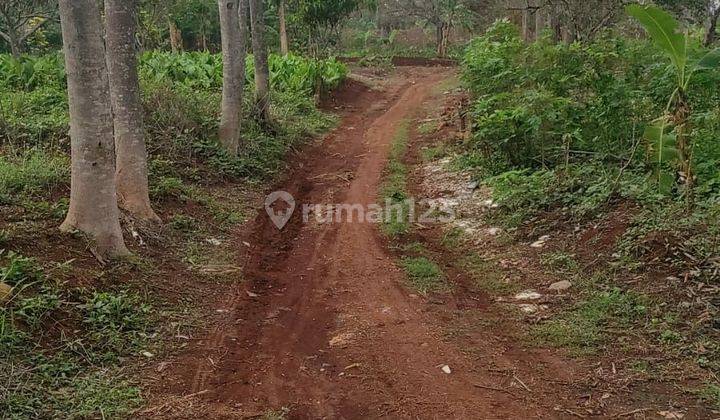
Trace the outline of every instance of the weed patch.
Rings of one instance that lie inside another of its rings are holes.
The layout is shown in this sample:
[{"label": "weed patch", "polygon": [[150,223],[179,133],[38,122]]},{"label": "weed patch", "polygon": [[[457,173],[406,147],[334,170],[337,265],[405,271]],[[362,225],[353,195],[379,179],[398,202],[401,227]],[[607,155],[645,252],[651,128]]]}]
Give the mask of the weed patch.
[{"label": "weed patch", "polygon": [[475,285],[479,290],[498,295],[506,295],[518,291],[519,287],[515,284],[505,281],[502,271],[497,268],[493,262],[488,261],[477,254],[472,254],[461,259],[455,263],[457,267],[468,273]]},{"label": "weed patch", "polygon": [[567,348],[577,355],[591,354],[597,351],[604,342],[607,328],[611,326],[627,327],[634,321],[641,319],[647,312],[645,298],[632,292],[624,292],[617,288],[607,292],[591,292],[586,300],[578,304],[573,309],[535,327],[532,332],[532,337],[540,343]]},{"label": "weed patch", "polygon": [[65,185],[69,182],[70,165],[67,157],[49,152],[35,149],[31,149],[24,152],[0,156],[0,201],[9,204],[17,204],[24,199],[41,195],[46,195],[53,189]]},{"label": "weed patch", "polygon": [[406,202],[408,198],[407,185],[407,169],[402,160],[406,151],[409,133],[409,121],[404,121],[399,125],[392,144],[388,165],[387,165],[384,184],[381,190],[381,197],[386,205],[391,204],[396,210],[390,212],[390,217],[383,221],[382,229],[389,237],[397,237],[407,233],[410,229],[409,216],[409,208]]},{"label": "weed patch", "polygon": [[426,257],[407,257],[402,259],[401,263],[407,274],[411,286],[420,293],[426,294],[430,292],[439,291],[444,289],[448,286],[445,281],[445,277],[440,267]]}]

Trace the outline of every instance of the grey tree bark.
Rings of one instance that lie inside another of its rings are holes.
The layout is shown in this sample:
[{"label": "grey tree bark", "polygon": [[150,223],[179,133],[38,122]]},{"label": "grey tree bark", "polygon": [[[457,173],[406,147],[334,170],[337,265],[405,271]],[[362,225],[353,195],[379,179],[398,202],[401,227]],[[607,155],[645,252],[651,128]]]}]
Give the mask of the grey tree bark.
[{"label": "grey tree bark", "polygon": [[549,15],[546,9],[539,6],[538,7],[535,12],[536,23],[535,24],[535,36],[536,40],[541,38],[542,35],[548,25],[548,17]]},{"label": "grey tree bark", "polygon": [[137,55],[135,39],[136,29],[137,0],[105,0],[106,30],[106,41],[107,49],[112,52],[107,57],[111,102],[113,111],[116,161],[116,187],[120,206],[134,217],[140,220],[159,223],[161,221],[151,207],[149,196],[147,154],[144,131],[137,64]]},{"label": "grey tree bark", "polygon": [[255,117],[259,123],[265,126],[270,126],[270,88],[268,58],[268,52],[264,37],[265,27],[263,16],[264,16],[264,9],[263,0],[249,0],[250,8],[250,18],[252,37],[252,48],[254,57],[255,71],[254,75],[255,81]]},{"label": "grey tree bark", "polygon": [[221,119],[219,131],[219,140],[224,149],[233,156],[238,154],[240,140],[240,128],[242,109],[242,99],[245,76],[245,32],[246,8],[241,6],[242,0],[218,0],[221,31],[221,36],[223,60],[223,87],[221,109]]},{"label": "grey tree bark", "polygon": [[287,31],[286,8],[286,0],[279,0],[279,7],[278,11],[279,15],[279,24],[280,46],[282,55],[287,55],[289,52],[289,43]]},{"label": "grey tree bark", "polygon": [[128,254],[123,238],[119,218],[115,182],[113,123],[102,26],[97,0],[59,0],[66,68],[69,100],[72,170],[71,175],[71,193],[69,211],[60,230],[67,232],[78,230],[86,234],[94,243],[96,253],[102,258],[122,256]]},{"label": "grey tree bark", "polygon": [[720,5],[715,10],[711,12],[709,17],[709,21],[707,25],[706,33],[704,41],[704,47],[711,47],[715,42],[717,38],[717,24],[720,17]]}]

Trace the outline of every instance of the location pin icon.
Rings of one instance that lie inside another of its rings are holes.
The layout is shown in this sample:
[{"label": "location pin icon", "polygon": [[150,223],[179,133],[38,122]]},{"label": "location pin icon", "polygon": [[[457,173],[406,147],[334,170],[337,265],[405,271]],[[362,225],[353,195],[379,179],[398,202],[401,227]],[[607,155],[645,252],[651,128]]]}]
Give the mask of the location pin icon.
[{"label": "location pin icon", "polygon": [[[271,220],[279,230],[282,230],[289,221],[296,207],[296,203],[294,198],[290,193],[283,191],[277,191],[267,195],[265,202],[265,208],[267,213]],[[276,206],[277,210],[272,207]]]}]

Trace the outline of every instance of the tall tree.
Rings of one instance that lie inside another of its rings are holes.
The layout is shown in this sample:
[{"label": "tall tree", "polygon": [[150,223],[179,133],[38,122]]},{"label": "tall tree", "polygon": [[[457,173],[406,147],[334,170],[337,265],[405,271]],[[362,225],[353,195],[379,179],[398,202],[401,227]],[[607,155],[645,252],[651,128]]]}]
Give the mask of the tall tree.
[{"label": "tall tree", "polygon": [[107,63],[109,75],[110,95],[113,110],[116,159],[116,185],[120,205],[133,216],[144,221],[161,222],[151,207],[149,196],[147,158],[137,64],[136,36],[137,28],[137,0],[105,0],[106,30],[107,49],[113,53],[107,55]]},{"label": "tall tree", "polygon": [[245,75],[245,61],[246,23],[247,17],[245,4],[248,0],[218,0],[221,32],[221,38],[223,62],[223,85],[221,111],[221,120],[219,132],[220,143],[226,151],[232,155],[237,155],[240,141],[240,124],[242,109],[242,98]]},{"label": "tall tree", "polygon": [[71,193],[69,210],[61,230],[67,232],[78,230],[86,234],[94,243],[96,253],[102,258],[119,256],[129,254],[123,239],[119,218],[115,182],[113,123],[101,19],[99,8],[96,0],[60,0],[60,13],[67,75],[71,144]]},{"label": "tall tree", "polygon": [[4,39],[9,45],[13,56],[17,58],[24,50],[26,40],[40,29],[50,20],[55,18],[57,13],[57,0],[2,0],[0,3],[0,38]]},{"label": "tall tree", "polygon": [[264,7],[263,0],[249,0],[250,10],[250,17],[252,37],[252,47],[254,59],[255,99],[255,117],[261,124],[266,126],[270,125],[270,84],[267,46],[265,42],[265,38]]},{"label": "tall tree", "polygon": [[286,0],[279,0],[278,8],[279,24],[279,30],[280,44],[281,54],[286,56],[289,52],[289,43],[287,29],[286,6]]}]

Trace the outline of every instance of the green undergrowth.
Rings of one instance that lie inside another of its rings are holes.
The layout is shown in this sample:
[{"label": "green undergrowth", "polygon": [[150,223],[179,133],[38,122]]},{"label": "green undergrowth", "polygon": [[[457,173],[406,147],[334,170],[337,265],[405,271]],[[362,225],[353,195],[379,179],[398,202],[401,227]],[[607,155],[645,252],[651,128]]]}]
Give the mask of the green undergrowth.
[{"label": "green undergrowth", "polygon": [[157,312],[146,296],[121,288],[101,292],[82,288],[67,287],[60,279],[64,277],[62,266],[54,269],[42,266],[33,258],[6,252],[0,264],[0,281],[12,287],[12,295],[0,308],[0,383],[2,383],[4,398],[0,399],[0,410],[5,418],[60,418],[125,417],[141,403],[140,389],[120,366],[130,357],[143,357],[142,353],[155,350],[158,331],[154,328]]},{"label": "green undergrowth", "polygon": [[402,259],[401,264],[407,275],[410,286],[415,290],[423,294],[445,290],[447,287],[445,276],[440,267],[427,257],[406,257]]},{"label": "green undergrowth", "polygon": [[572,308],[534,327],[531,333],[532,338],[539,343],[567,348],[575,355],[583,355],[596,353],[605,344],[610,330],[619,330],[631,328],[644,319],[648,311],[646,300],[643,296],[615,288],[605,291],[588,291],[581,301]]},{"label": "green undergrowth", "polygon": [[47,195],[55,188],[66,183],[69,177],[69,159],[64,155],[40,149],[30,149],[26,150],[13,150],[4,155],[0,156],[0,202],[7,204],[13,201],[17,197],[30,198]]},{"label": "green undergrowth", "polygon": [[[0,237],[0,251],[0,300],[7,287],[13,288],[8,302],[0,302],[0,418],[130,418],[143,401],[137,370],[143,361],[172,350],[164,344],[195,321],[198,302],[184,288],[180,291],[166,270],[185,270],[184,278],[207,288],[241,280],[236,264],[236,250],[229,248],[230,231],[249,217],[252,191],[276,178],[285,169],[288,154],[330,129],[338,119],[319,110],[313,94],[337,86],[345,76],[345,67],[330,59],[324,64],[301,58],[272,59],[272,126],[263,128],[251,118],[252,84],[246,87],[239,156],[230,156],[217,146],[221,90],[218,56],[188,53],[176,56],[166,53],[144,58],[141,67],[141,90],[149,163],[150,200],[165,224],[156,230],[133,226],[133,236],[124,236],[137,255],[100,267],[89,261],[87,250],[73,248],[78,242],[58,246],[57,227],[67,212],[70,177],[67,95],[61,60],[23,58],[26,71],[0,72],[0,201],[3,216]],[[37,255],[26,243],[39,238]],[[156,291],[171,289],[179,295],[168,297]],[[0,54],[0,67],[15,64]],[[20,247],[26,256],[9,251]]]},{"label": "green undergrowth", "polygon": [[506,281],[504,274],[501,269],[498,268],[495,263],[486,259],[475,253],[469,255],[458,260],[455,265],[469,275],[472,280],[475,287],[479,290],[497,295],[507,295],[515,292],[519,290],[519,285]]},{"label": "green undergrowth", "polygon": [[385,234],[392,238],[396,238],[409,232],[410,228],[409,213],[409,207],[406,201],[410,198],[407,188],[407,167],[403,161],[407,148],[409,137],[409,121],[405,120],[399,124],[392,143],[390,151],[389,160],[385,172],[384,182],[381,189],[380,198],[388,213],[387,206],[391,206],[390,217],[386,217],[383,221],[382,225],[382,229]]}]

